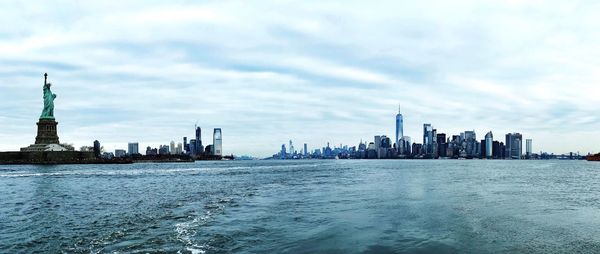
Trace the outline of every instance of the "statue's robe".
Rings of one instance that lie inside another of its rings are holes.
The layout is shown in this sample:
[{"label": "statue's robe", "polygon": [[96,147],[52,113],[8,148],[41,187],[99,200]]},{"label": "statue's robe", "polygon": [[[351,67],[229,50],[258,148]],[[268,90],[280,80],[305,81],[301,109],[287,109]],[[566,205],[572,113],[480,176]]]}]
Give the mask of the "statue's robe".
[{"label": "statue's robe", "polygon": [[56,96],[56,95],[52,93],[49,86],[45,84],[43,92],[44,106],[42,113],[40,118],[54,118],[53,112],[54,110],[54,106],[53,102]]}]

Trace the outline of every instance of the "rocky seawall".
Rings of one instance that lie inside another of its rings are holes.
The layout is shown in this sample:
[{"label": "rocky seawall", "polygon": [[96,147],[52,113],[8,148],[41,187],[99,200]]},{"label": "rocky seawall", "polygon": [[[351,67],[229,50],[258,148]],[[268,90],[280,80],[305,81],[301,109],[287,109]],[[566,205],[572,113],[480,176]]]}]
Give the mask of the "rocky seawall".
[{"label": "rocky seawall", "polygon": [[96,158],[93,152],[69,151],[45,151],[39,152],[0,152],[0,164],[93,164],[116,163],[132,163],[132,160],[105,160]]}]

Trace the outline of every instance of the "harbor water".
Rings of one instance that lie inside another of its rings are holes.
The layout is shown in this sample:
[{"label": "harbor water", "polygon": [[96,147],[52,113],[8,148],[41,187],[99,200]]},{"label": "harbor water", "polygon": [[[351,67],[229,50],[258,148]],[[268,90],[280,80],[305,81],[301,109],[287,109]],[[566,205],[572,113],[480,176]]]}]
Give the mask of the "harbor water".
[{"label": "harbor water", "polygon": [[600,163],[580,161],[406,160],[308,160],[304,161],[221,161],[186,163],[145,163],[125,165],[62,165],[56,166],[0,165],[0,253],[148,253],[161,252],[184,253],[600,253]]}]

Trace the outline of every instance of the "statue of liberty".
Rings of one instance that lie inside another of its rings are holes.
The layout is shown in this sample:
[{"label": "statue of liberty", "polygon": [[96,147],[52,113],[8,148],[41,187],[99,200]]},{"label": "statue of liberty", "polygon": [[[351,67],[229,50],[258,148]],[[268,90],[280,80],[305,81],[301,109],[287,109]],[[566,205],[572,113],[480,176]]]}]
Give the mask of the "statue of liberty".
[{"label": "statue of liberty", "polygon": [[47,73],[45,73],[44,76],[45,77],[44,82],[43,93],[44,107],[40,117],[40,119],[54,119],[54,99],[56,98],[56,94],[51,93],[51,83],[47,83]]}]

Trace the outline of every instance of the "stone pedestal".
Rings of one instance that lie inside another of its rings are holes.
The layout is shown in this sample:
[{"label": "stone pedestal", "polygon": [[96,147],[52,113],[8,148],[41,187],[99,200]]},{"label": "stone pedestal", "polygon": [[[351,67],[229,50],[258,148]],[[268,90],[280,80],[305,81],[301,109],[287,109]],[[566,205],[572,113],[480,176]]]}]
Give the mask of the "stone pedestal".
[{"label": "stone pedestal", "polygon": [[36,138],[35,143],[27,147],[21,148],[21,152],[30,152],[53,151],[65,151],[70,150],[59,144],[59,138],[57,134],[57,122],[53,119],[40,119],[37,124],[38,130]]},{"label": "stone pedestal", "polygon": [[38,130],[35,143],[36,144],[59,144],[59,138],[57,134],[57,125],[58,123],[53,119],[40,119],[38,123],[37,122]]}]

